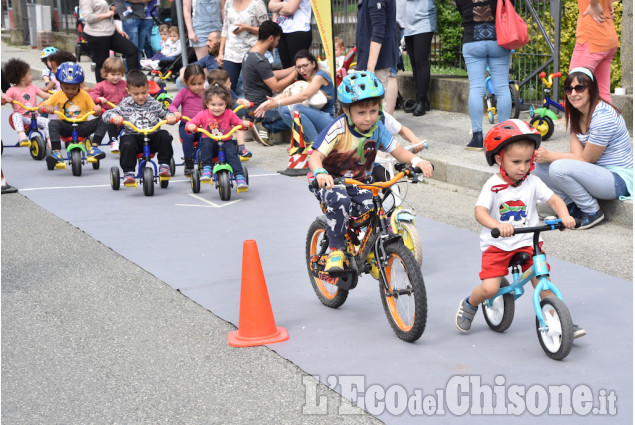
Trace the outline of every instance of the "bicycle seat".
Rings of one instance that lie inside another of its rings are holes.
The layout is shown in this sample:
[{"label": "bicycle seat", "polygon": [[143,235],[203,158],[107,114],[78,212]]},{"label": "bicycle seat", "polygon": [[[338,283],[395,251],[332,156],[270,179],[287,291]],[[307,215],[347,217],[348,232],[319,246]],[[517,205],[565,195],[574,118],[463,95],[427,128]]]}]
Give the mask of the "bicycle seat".
[{"label": "bicycle seat", "polygon": [[[139,160],[143,158],[143,153],[137,153],[136,157],[137,157],[138,161]],[[150,156],[150,158],[154,158],[156,153],[151,153]]]},{"label": "bicycle seat", "polygon": [[530,258],[529,254],[525,252],[519,252],[515,254],[514,254],[509,263],[509,267],[519,267],[526,263]]},{"label": "bicycle seat", "polygon": [[161,91],[161,87],[154,81],[153,80],[149,80],[148,82],[149,90],[149,94],[153,96],[157,94]]},{"label": "bicycle seat", "polygon": [[[68,143],[72,142],[72,136],[68,136],[64,137],[60,136],[60,140],[63,142]],[[87,138],[83,137],[79,137],[78,135],[78,142],[82,142]]]},{"label": "bicycle seat", "polygon": [[14,130],[15,130],[14,123],[13,124],[13,119],[14,113],[11,113],[9,116],[9,121],[10,127]]}]

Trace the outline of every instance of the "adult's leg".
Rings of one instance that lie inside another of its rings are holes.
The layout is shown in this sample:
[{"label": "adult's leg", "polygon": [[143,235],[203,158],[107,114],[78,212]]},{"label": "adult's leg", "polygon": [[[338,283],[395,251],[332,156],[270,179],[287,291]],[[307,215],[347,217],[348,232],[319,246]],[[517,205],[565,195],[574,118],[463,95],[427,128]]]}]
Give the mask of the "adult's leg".
[{"label": "adult's leg", "polygon": [[490,72],[493,82],[496,95],[496,101],[498,117],[500,122],[510,119],[511,114],[511,96],[509,88],[509,64],[511,52],[508,50],[499,46],[496,41],[487,41],[488,60]]},{"label": "adult's leg", "polygon": [[138,48],[138,60],[140,61],[144,51],[148,57],[152,56],[152,49],[146,46],[150,46],[150,40],[152,31],[153,23],[153,19],[142,19],[139,29],[139,38],[137,46]]},{"label": "adult's leg", "polygon": [[468,73],[469,85],[469,99],[468,104],[473,133],[482,132],[483,106],[483,98],[485,91],[485,73],[487,61],[486,56],[487,51],[483,41],[464,43],[462,51]]},{"label": "adult's leg", "polygon": [[289,54],[290,48],[288,37],[288,34],[283,33],[279,41],[277,48],[281,63],[283,69],[287,68],[293,65],[292,61],[293,57]]},{"label": "adult's leg", "polygon": [[549,168],[549,173],[550,179],[553,185],[558,188],[558,192],[563,192],[584,212],[590,214],[597,212],[600,208],[596,199],[616,199],[615,180],[613,173],[609,170],[603,167],[581,161],[564,159],[553,162]]},{"label": "adult's leg", "polygon": [[231,89],[236,92],[237,85],[242,66],[242,63],[237,63],[229,61],[224,61],[223,65],[223,69],[228,72],[230,78],[231,84]]},{"label": "adult's leg", "polygon": [[122,36],[116,31],[111,38],[110,47],[109,49],[120,53],[126,56],[126,67],[128,71],[135,69],[139,69],[139,63],[138,59],[137,48],[135,44],[128,39]]},{"label": "adult's leg", "polygon": [[[92,52],[92,57],[95,64],[95,77],[97,82],[103,81],[104,79],[101,75],[101,70],[102,66],[105,61],[109,56],[109,52],[111,49],[111,36],[99,37],[94,37],[84,33],[84,36],[89,45]],[[114,34],[117,34],[116,30]]]},{"label": "adult's leg", "polygon": [[420,81],[418,77],[419,70],[417,65],[418,53],[415,47],[415,36],[406,36],[404,38],[406,46],[406,50],[410,59],[412,69],[413,77],[415,83],[416,97],[418,97],[421,92],[421,88],[419,87]]},{"label": "adult's leg", "polygon": [[268,130],[273,133],[277,133],[282,131],[291,129],[291,127],[286,124],[281,118],[280,113],[276,110],[265,111],[265,115],[262,124]]},{"label": "adult's leg", "polygon": [[579,67],[586,67],[592,71],[597,79],[600,97],[609,102],[611,101],[610,88],[610,67],[616,48],[605,52],[589,53],[588,41],[583,44],[576,43],[571,59],[569,71],[574,68]]},{"label": "adult's leg", "polygon": [[415,53],[416,59],[416,63],[413,63],[413,74],[415,78],[417,97],[427,102],[427,93],[430,82],[430,62],[429,57],[433,32],[428,32],[417,34],[413,37],[413,50]]},{"label": "adult's leg", "polygon": [[328,114],[312,107],[300,104],[296,104],[291,107],[281,107],[280,114],[284,122],[291,128],[293,128],[293,112],[298,111],[300,112],[301,122],[304,135],[304,140],[307,142],[315,142],[319,133],[333,121],[333,118]]},{"label": "adult's leg", "polygon": [[128,36],[129,41],[135,46],[139,46],[139,37],[141,22],[143,20],[137,19],[122,19],[122,29]]}]

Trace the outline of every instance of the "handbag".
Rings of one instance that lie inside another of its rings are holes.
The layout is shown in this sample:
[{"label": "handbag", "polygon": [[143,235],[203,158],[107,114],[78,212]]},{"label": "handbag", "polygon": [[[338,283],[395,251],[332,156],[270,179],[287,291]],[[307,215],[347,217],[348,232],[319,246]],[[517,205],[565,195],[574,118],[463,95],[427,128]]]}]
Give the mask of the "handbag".
[{"label": "handbag", "polygon": [[517,49],[527,44],[529,40],[527,26],[523,19],[517,14],[510,0],[498,0],[496,14],[495,22],[497,41],[498,45],[504,48],[511,50]]},{"label": "handbag", "polygon": [[[319,90],[312,97],[302,102],[302,104],[318,109],[322,108],[326,105],[327,101],[326,95],[321,91],[323,90]],[[283,92],[287,94],[287,96],[297,94],[303,91],[308,87],[309,83],[306,81],[297,81],[286,88]]]}]

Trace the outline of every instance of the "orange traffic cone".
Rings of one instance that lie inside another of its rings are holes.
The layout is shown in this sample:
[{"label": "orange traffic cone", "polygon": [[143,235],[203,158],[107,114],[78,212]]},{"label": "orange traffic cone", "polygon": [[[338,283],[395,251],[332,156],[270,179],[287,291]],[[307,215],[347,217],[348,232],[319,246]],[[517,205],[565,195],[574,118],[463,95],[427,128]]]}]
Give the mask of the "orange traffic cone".
[{"label": "orange traffic cone", "polygon": [[237,331],[231,332],[228,336],[228,344],[235,347],[242,347],[262,345],[286,341],[289,337],[286,329],[282,327],[276,327],[257,247],[256,240],[246,240],[243,244],[243,254],[240,303],[239,326]]},{"label": "orange traffic cone", "polygon": [[18,189],[8,184],[4,177],[3,171],[0,170],[1,178],[1,194],[3,194],[14,193],[18,191]]},{"label": "orange traffic cone", "polygon": [[299,111],[295,111],[294,114],[293,131],[293,135],[291,143],[288,149],[289,153],[289,164],[287,169],[283,171],[279,171],[279,173],[290,176],[295,176],[306,175],[309,170],[308,163],[308,157],[307,148],[304,139],[302,126]]}]

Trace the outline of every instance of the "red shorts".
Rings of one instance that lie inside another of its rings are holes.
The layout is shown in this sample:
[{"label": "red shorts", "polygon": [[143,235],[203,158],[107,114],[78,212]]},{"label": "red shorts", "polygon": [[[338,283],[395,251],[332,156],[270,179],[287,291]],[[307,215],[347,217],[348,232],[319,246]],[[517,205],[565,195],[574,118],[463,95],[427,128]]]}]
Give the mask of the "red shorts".
[{"label": "red shorts", "polygon": [[[533,265],[533,260],[531,256],[533,255],[533,247],[531,246],[522,247],[513,251],[505,251],[493,246],[491,246],[482,252],[482,269],[478,276],[482,280],[489,278],[506,276],[508,274],[509,262],[514,254],[521,252],[525,252],[529,254],[530,258],[522,267],[523,272]],[[540,246],[542,250],[543,242],[540,242]],[[548,268],[550,271],[550,267],[548,263]]]}]

